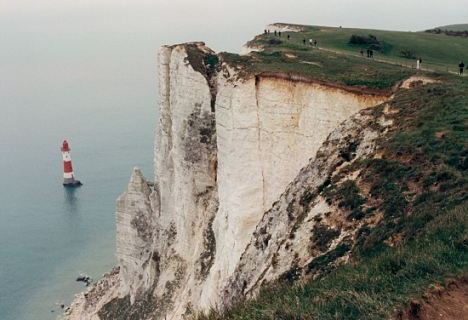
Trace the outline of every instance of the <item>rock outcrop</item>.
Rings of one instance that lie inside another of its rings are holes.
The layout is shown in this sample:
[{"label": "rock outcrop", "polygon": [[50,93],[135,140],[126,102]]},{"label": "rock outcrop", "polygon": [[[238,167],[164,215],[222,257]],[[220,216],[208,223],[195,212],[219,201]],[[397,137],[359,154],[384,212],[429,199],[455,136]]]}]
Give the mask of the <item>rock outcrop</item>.
[{"label": "rock outcrop", "polygon": [[266,29],[269,30],[270,30],[270,32],[278,31],[283,32],[300,32],[304,30],[304,26],[300,25],[296,25],[287,23],[275,23],[267,25]]},{"label": "rock outcrop", "polygon": [[130,293],[132,303],[139,294],[144,292],[149,289],[155,278],[155,272],[154,263],[152,260],[154,235],[157,230],[156,223],[156,217],[154,216],[150,198],[152,191],[150,187],[139,169],[135,168],[126,192],[119,197],[117,201],[117,211],[116,252],[120,269],[120,291]]},{"label": "rock outcrop", "polygon": [[[377,105],[387,100],[388,96],[350,90],[280,74],[257,74],[240,78],[236,70],[201,42],[162,47],[159,56],[159,86],[160,97],[159,122],[156,135],[154,184],[149,182],[135,168],[127,190],[117,201],[117,255],[120,271],[114,273],[106,284],[110,290],[97,290],[95,286],[103,284],[103,279],[87,291],[92,303],[81,295],[69,312],[68,319],[181,319],[184,315],[216,306],[223,306],[239,297],[255,292],[261,284],[278,278],[295,270],[300,274],[309,273],[312,260],[344,245],[351,246],[355,231],[327,203],[320,194],[320,188],[343,162],[352,161],[353,156],[344,157],[340,150],[354,148],[349,153],[364,154],[372,151],[372,142],[385,125],[381,124],[371,129],[370,123],[375,122],[370,113],[359,114],[343,124],[339,124],[361,110]],[[310,235],[313,230],[333,232],[333,237],[325,244],[313,247],[303,244],[317,241]],[[346,250],[337,258],[346,259]]]},{"label": "rock outcrop", "polygon": [[[300,32],[304,30],[304,26],[298,25],[279,23],[274,23],[266,26],[265,30],[270,30],[268,31],[272,33],[275,32]],[[263,51],[264,48],[262,46],[254,45],[250,42],[246,43],[248,44],[243,45],[240,51],[240,55],[247,55],[252,52],[256,52]]]}]

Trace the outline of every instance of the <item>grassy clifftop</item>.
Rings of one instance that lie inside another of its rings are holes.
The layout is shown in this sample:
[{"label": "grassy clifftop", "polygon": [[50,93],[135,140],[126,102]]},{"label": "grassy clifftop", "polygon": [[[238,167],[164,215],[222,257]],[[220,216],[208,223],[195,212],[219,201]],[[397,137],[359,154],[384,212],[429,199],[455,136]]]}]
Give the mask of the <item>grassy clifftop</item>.
[{"label": "grassy clifftop", "polygon": [[[260,35],[248,43],[252,46],[263,46],[269,50],[276,48],[283,50],[288,49],[313,50],[308,46],[303,46],[303,40],[313,39],[318,41],[318,47],[348,54],[359,55],[360,48],[366,50],[369,44],[349,43],[352,35],[364,37],[374,36],[380,44],[380,50],[375,50],[376,58],[387,62],[401,64],[407,66],[415,66],[415,60],[420,57],[427,68],[439,71],[457,71],[457,66],[460,60],[468,61],[468,38],[448,36],[444,34],[435,34],[423,32],[407,32],[346,28],[341,28],[314,26],[300,26],[303,30],[299,32],[283,32],[281,39],[273,34]],[[274,44],[271,40],[280,40],[282,44]],[[290,39],[286,40],[289,34]]]},{"label": "grassy clifftop", "polygon": [[[332,83],[353,88],[379,90],[383,93],[389,93],[394,86],[411,75],[425,72],[415,70],[417,57],[423,60],[423,70],[427,71],[445,73],[458,73],[458,63],[462,60],[468,62],[468,38],[448,36],[444,34],[436,34],[424,32],[401,32],[359,29],[293,25],[297,32],[283,32],[280,36],[273,33],[257,35],[252,41],[248,42],[248,46],[261,50],[244,56],[230,53],[221,53],[222,60],[239,71],[239,76],[246,77],[267,72],[274,73],[282,73],[304,77],[309,79]],[[372,48],[374,52],[374,58],[369,60],[366,56],[367,48]],[[309,39],[317,40],[317,47],[309,45]],[[363,50],[364,56],[360,55]]]},{"label": "grassy clifftop", "polygon": [[318,50],[314,50],[289,44],[265,47],[265,51],[253,53],[247,56],[243,56],[227,53],[221,53],[222,60],[239,69],[240,76],[248,76],[254,74],[261,74],[266,72],[277,73],[283,73],[301,76],[310,79],[356,88],[381,90],[383,93],[391,91],[391,88],[404,79],[415,73],[414,71],[406,68],[357,57]]}]

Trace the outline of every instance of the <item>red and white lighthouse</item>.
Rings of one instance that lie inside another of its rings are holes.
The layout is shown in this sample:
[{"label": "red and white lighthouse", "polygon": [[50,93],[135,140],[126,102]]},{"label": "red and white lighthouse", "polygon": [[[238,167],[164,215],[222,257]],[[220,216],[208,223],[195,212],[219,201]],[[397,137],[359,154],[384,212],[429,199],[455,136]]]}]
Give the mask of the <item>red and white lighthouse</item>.
[{"label": "red and white lighthouse", "polygon": [[63,160],[64,168],[63,178],[64,177],[63,185],[67,187],[77,187],[83,185],[80,181],[75,179],[73,171],[72,162],[70,154],[70,150],[71,150],[67,141],[68,140],[64,140],[61,148]]}]

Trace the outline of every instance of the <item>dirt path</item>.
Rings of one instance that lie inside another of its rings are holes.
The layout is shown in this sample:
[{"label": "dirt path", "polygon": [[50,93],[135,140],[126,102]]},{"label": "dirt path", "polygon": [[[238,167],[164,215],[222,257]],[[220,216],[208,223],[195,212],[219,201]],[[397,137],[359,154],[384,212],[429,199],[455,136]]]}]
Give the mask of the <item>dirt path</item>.
[{"label": "dirt path", "polygon": [[404,314],[400,314],[396,319],[407,320],[468,320],[468,275],[467,277],[454,281],[449,282],[445,288],[439,287],[435,287],[420,300],[415,300],[411,301],[409,309]]},{"label": "dirt path", "polygon": [[[373,57],[372,60],[380,62],[389,64],[396,65],[412,69],[415,69],[415,66],[410,63],[406,64],[401,63],[393,60],[377,58]],[[320,47],[319,48],[315,48],[322,51],[331,52],[337,54],[338,54],[357,57],[365,59],[369,59],[357,54],[353,54],[347,51],[343,51],[326,48]],[[419,70],[431,72],[436,72],[436,70],[428,68],[423,67]],[[450,73],[455,73],[453,72],[447,71]]]},{"label": "dirt path", "polygon": [[[415,64],[416,62],[409,63],[405,64],[394,60],[387,59],[383,59],[378,57],[375,57],[371,59],[378,62],[380,62],[390,64],[412,69],[416,69]],[[363,57],[359,54],[355,54],[351,53],[348,51],[344,51],[332,49],[321,47],[316,47],[318,48],[313,48],[319,50],[347,56],[352,56],[364,59],[369,59],[364,57]],[[439,70],[423,67],[421,67],[420,70],[430,72],[446,72],[451,74],[458,75],[458,73],[453,71],[448,70],[448,69],[444,71],[443,70]]]}]

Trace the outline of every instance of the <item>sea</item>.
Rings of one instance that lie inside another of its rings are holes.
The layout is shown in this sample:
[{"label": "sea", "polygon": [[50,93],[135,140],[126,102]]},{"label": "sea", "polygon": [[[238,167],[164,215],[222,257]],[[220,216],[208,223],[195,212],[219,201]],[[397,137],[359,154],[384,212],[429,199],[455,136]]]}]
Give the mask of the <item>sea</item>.
[{"label": "sea", "polygon": [[[63,312],[61,305],[69,305],[75,294],[86,289],[84,283],[75,281],[79,275],[85,274],[96,280],[115,265],[115,200],[126,188],[133,167],[140,167],[148,179],[153,180],[153,146],[157,116],[157,51],[160,45],[204,39],[214,50],[238,52],[242,44],[254,35],[260,33],[272,17],[254,18],[254,12],[244,12],[242,16],[222,15],[227,10],[236,11],[212,0],[210,10],[220,13],[207,19],[207,8],[195,2],[137,1],[7,1],[0,4],[0,320],[41,320],[54,319]],[[75,190],[62,187],[63,166],[60,150],[63,139],[69,140],[75,174],[84,184]]]}]

